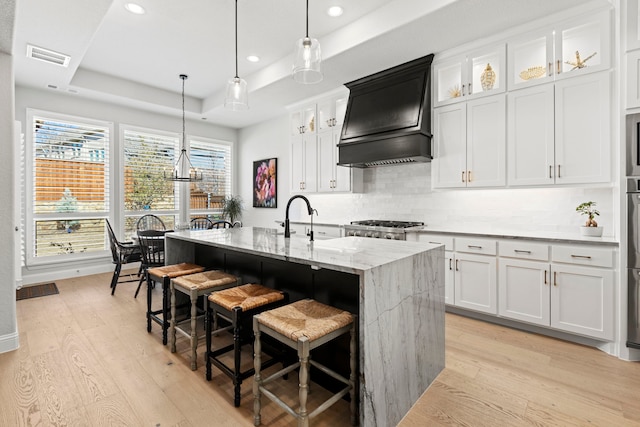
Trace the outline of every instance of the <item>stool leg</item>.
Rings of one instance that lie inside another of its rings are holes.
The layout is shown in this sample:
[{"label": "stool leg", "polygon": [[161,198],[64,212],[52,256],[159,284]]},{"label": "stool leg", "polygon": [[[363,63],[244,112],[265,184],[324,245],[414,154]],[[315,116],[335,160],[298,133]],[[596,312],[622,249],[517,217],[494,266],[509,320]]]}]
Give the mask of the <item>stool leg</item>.
[{"label": "stool leg", "polygon": [[211,314],[212,316],[210,305],[208,298],[205,295],[205,302],[204,300],[205,308],[205,340],[206,344],[205,357],[205,364],[206,368],[205,377],[207,381],[210,381],[212,377],[210,356],[212,345],[212,341]]},{"label": "stool leg", "polygon": [[170,351],[174,354],[176,351],[176,330],[175,332],[176,324],[176,305],[175,286],[173,282],[174,281],[170,281],[170,288],[171,308],[170,331]]},{"label": "stool leg", "polygon": [[234,307],[232,314],[233,329],[234,351],[234,406],[239,408],[241,397],[241,386],[242,380],[240,375],[241,353],[241,317],[242,309],[239,307]]},{"label": "stool leg", "polygon": [[309,427],[309,421],[307,409],[308,386],[309,382],[309,358],[310,348],[308,339],[304,337],[298,340],[298,353],[300,362],[299,379],[299,403],[300,405],[298,415],[299,415],[298,422],[298,427]]},{"label": "stool leg", "polygon": [[147,331],[151,333],[151,316],[152,306],[151,308],[152,300],[152,295],[151,291],[152,291],[151,283],[152,283],[149,277],[148,273],[145,272],[146,279],[147,285]]},{"label": "stool leg", "polygon": [[196,329],[197,325],[197,309],[196,305],[197,299],[197,291],[190,291],[191,307],[191,370],[197,370],[197,354],[196,356],[197,348],[197,333]]},{"label": "stool leg", "polygon": [[350,332],[350,373],[349,382],[351,387],[350,392],[350,401],[351,423],[353,426],[357,425],[356,397],[356,390],[355,383],[356,373],[355,375],[356,369],[356,322],[354,318],[354,320]]},{"label": "stool leg", "polygon": [[168,291],[170,279],[167,276],[163,277],[162,290],[162,325],[163,341],[163,345],[167,345],[168,323],[168,310],[169,300]]},{"label": "stool leg", "polygon": [[261,418],[260,414],[261,410],[260,391],[259,387],[262,385],[261,372],[261,348],[259,324],[258,323],[257,316],[253,316],[253,327],[255,339],[254,342],[254,370],[255,370],[253,387],[254,401],[254,426],[259,426],[261,423]]}]

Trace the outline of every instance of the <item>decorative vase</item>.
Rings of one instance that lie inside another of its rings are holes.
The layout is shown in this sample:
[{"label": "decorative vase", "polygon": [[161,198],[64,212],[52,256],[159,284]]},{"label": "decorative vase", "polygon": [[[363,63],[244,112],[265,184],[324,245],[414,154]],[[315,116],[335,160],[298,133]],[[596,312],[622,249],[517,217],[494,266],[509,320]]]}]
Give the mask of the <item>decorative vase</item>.
[{"label": "decorative vase", "polygon": [[496,73],[492,68],[489,63],[488,63],[485,69],[481,75],[481,85],[484,91],[487,91],[492,89],[495,83],[496,79]]},{"label": "decorative vase", "polygon": [[599,227],[594,227],[582,226],[580,227],[581,233],[581,235],[591,237],[601,237],[603,232],[603,227],[597,226]]}]

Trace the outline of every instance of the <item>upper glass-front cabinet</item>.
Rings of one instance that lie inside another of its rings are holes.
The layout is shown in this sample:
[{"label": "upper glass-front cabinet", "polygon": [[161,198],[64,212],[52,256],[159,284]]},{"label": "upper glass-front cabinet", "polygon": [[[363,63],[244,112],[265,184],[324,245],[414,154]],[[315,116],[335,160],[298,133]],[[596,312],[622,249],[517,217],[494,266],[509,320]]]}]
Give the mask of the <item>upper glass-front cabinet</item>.
[{"label": "upper glass-front cabinet", "polygon": [[447,60],[433,65],[435,101],[435,106],[439,106],[505,91],[505,44],[493,48],[476,51]]},{"label": "upper glass-front cabinet", "polygon": [[532,33],[508,43],[508,63],[509,89],[519,88],[606,69],[610,66],[611,43],[610,34],[610,13],[606,11],[598,14],[580,18]]}]

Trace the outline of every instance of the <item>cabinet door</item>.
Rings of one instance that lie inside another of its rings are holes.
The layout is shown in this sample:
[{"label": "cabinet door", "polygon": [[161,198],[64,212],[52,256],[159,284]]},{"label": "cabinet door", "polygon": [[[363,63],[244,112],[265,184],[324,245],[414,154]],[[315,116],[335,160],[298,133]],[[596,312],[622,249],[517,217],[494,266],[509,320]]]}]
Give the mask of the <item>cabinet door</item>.
[{"label": "cabinet door", "polygon": [[640,11],[639,2],[636,0],[628,0],[622,2],[623,6],[623,11],[621,16],[626,16],[626,50],[629,51],[640,48]]},{"label": "cabinet door", "polygon": [[509,90],[517,89],[552,81],[554,76],[553,67],[553,29],[548,28],[527,34],[508,43],[508,86]]},{"label": "cabinet door", "polygon": [[474,310],[492,314],[497,314],[497,293],[496,270],[496,257],[488,256],[456,253],[455,266],[454,292],[455,294],[455,305]]},{"label": "cabinet door", "polygon": [[334,159],[334,152],[336,148],[334,144],[334,140],[333,131],[330,130],[319,133],[317,138],[318,142],[318,191],[323,192],[329,192],[334,190],[335,174],[336,163]]},{"label": "cabinet door", "polygon": [[550,264],[541,262],[501,258],[499,262],[498,291],[499,298],[498,305],[498,314],[501,316],[540,325],[549,327],[550,321],[550,287],[549,282]]},{"label": "cabinet door", "polygon": [[343,191],[347,192],[352,190],[356,191],[358,190],[352,187],[353,173],[352,168],[344,166],[337,165],[339,154],[337,144],[339,143],[340,135],[340,129],[335,129],[333,132],[333,166],[335,171],[334,174],[334,191]]},{"label": "cabinet door", "polygon": [[608,71],[564,80],[556,83],[555,88],[556,109],[555,136],[556,183],[564,184],[606,182],[611,181],[610,107],[611,103],[610,92],[610,79]]},{"label": "cabinet door", "polygon": [[553,265],[552,269],[553,273],[551,295],[551,326],[563,330],[602,339],[610,340],[614,339],[613,271],[604,269],[581,267]]},{"label": "cabinet door", "polygon": [[290,152],[291,154],[290,177],[290,187],[291,193],[297,193],[302,192],[304,180],[304,145],[302,135],[291,138]]},{"label": "cabinet door", "polygon": [[439,106],[462,101],[463,97],[466,93],[466,75],[463,75],[466,65],[466,56],[459,56],[440,63],[435,63],[432,67],[434,79],[434,106]]},{"label": "cabinet door", "polygon": [[454,105],[434,109],[435,122],[434,147],[435,154],[432,164],[432,184],[434,188],[461,187],[466,187],[466,105],[462,102]]},{"label": "cabinet door", "polygon": [[640,51],[636,51],[627,54],[626,57],[627,82],[626,105],[627,109],[640,107]]},{"label": "cabinet door", "polygon": [[312,192],[316,192],[318,187],[317,182],[317,146],[316,135],[311,133],[312,134],[305,134],[302,138],[304,150],[303,160],[304,176],[302,191],[306,193]]},{"label": "cabinet door", "polygon": [[507,133],[508,159],[507,165],[508,175],[508,184],[512,186],[520,186],[553,184],[555,171],[554,150],[554,87],[551,83],[511,92],[508,95]]},{"label": "cabinet door", "polygon": [[469,68],[468,73],[468,87],[467,92],[470,97],[475,97],[495,94],[506,91],[506,82],[505,45],[503,44],[496,47],[488,48],[470,53],[467,62]]},{"label": "cabinet door", "polygon": [[468,187],[481,187],[504,186],[506,182],[505,163],[506,142],[505,137],[506,132],[505,123],[506,110],[505,105],[505,94],[469,101],[467,105],[467,161],[467,170],[466,179]]}]

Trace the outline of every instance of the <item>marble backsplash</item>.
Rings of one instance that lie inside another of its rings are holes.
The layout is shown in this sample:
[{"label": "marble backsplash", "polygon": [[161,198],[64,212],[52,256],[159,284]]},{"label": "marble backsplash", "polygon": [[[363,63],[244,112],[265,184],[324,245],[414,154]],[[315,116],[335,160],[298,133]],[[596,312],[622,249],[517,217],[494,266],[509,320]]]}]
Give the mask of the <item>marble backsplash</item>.
[{"label": "marble backsplash", "polygon": [[[584,222],[582,216],[575,212],[575,207],[585,201],[594,200],[601,214],[597,219],[598,223],[605,228],[605,235],[614,236],[614,219],[618,214],[614,206],[617,190],[612,187],[589,188],[585,187],[571,187],[543,188],[431,190],[431,163],[414,164],[373,168],[364,170],[364,192],[357,194],[308,194],[313,207],[318,210],[317,222],[343,224],[351,220],[380,219],[423,221],[428,225],[445,227],[458,226],[466,229],[476,227],[483,230],[509,230],[557,232],[573,232]],[[309,217],[300,211],[292,215],[303,221]]]}]

